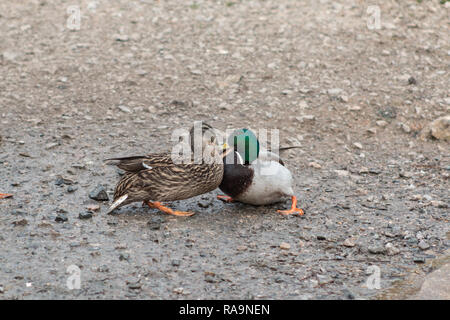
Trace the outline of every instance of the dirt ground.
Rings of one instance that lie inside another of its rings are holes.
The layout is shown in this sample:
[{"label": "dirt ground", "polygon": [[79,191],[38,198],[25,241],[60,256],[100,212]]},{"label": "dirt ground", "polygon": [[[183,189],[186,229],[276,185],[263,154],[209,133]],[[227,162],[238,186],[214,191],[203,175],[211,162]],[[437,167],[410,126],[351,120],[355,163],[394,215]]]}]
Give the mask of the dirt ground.
[{"label": "dirt ground", "polygon": [[[311,0],[187,1],[163,0],[73,1],[0,1],[0,192],[12,193],[15,197],[0,200],[0,299],[101,299],[105,298],[136,299],[375,299],[414,272],[423,276],[435,270],[434,259],[446,259],[444,252],[450,248],[449,206],[450,142],[420,138],[421,129],[435,119],[450,114],[449,75],[450,49],[449,1],[345,1]],[[191,218],[175,218],[137,204],[124,207],[114,215],[104,215],[109,203],[93,201],[88,195],[98,185],[103,185],[111,196],[119,175],[117,168],[103,164],[104,158],[167,151],[172,147],[170,140],[174,128],[189,128],[195,120],[203,120],[220,129],[245,127],[279,129],[282,145],[299,144],[303,147],[285,153],[286,164],[295,176],[295,185],[305,216],[281,217],[275,210],[289,207],[289,202],[263,207],[223,203],[215,198],[219,190],[189,200],[170,203],[173,208],[198,212]],[[68,289],[71,264],[81,269],[80,289]],[[73,26],[72,4],[81,10],[80,30]],[[380,271],[380,290],[367,284]],[[92,219],[78,218],[89,209],[94,210]],[[380,29],[376,24],[377,9],[380,14]]]}]

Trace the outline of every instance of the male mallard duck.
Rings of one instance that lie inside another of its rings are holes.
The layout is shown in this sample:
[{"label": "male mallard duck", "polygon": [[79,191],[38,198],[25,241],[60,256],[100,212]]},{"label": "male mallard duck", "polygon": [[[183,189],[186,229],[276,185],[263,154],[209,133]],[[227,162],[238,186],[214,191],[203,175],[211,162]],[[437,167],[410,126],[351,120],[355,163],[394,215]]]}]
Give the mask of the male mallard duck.
[{"label": "male mallard duck", "polygon": [[292,200],[292,205],[290,210],[278,210],[278,212],[284,215],[298,213],[300,216],[304,214],[303,210],[297,207],[297,199],[292,188],[293,180],[292,174],[284,165],[283,161],[275,154],[266,150],[260,150],[259,142],[255,135],[251,130],[245,129],[241,129],[235,131],[228,139],[228,144],[233,147],[233,152],[224,158],[225,164],[223,180],[219,187],[227,196],[218,196],[218,198],[229,202],[235,200],[245,203],[256,205],[262,205],[274,203],[281,201],[284,196],[290,196]]},{"label": "male mallard duck", "polygon": [[[162,153],[120,158],[106,159],[119,161],[117,166],[127,172],[119,181],[115,189],[113,205],[109,208],[108,213],[124,205],[134,202],[142,201],[152,208],[156,208],[166,213],[179,216],[189,216],[195,214],[190,212],[175,211],[162,205],[160,201],[171,201],[187,199],[216,189],[222,181],[224,169],[222,157],[227,154],[226,145],[219,147],[216,143],[214,133],[204,134],[212,129],[209,125],[205,124],[201,127],[203,151],[207,148],[207,152],[203,153],[203,160],[198,163],[192,162],[178,164],[173,162],[171,153]],[[194,137],[194,126],[191,130],[191,150],[195,150]]]},{"label": "male mallard duck", "polygon": [[14,196],[12,194],[0,193],[0,199],[8,198]]}]

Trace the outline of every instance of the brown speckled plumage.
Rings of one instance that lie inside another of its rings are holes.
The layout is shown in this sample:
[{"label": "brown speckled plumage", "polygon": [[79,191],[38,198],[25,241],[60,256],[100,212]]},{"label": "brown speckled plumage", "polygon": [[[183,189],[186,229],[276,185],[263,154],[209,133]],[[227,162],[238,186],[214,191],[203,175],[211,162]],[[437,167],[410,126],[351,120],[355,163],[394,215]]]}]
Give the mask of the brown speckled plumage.
[{"label": "brown speckled plumage", "polygon": [[[193,162],[176,164],[172,159],[171,153],[157,153],[144,156],[136,156],[121,158],[106,159],[116,161],[117,166],[126,172],[124,176],[119,181],[115,189],[113,204],[108,212],[127,204],[140,201],[148,202],[149,201],[156,202],[181,200],[189,198],[212,191],[218,187],[222,181],[224,170],[224,166],[221,158],[211,163],[213,161],[204,161],[204,163],[197,163]],[[218,147],[214,136],[207,139],[202,135],[202,143],[203,150],[210,147],[211,152],[204,155],[210,157],[203,160],[212,160],[213,157],[221,156],[223,151],[222,147]],[[204,123],[200,129],[203,134],[212,127]],[[191,149],[194,149],[193,138],[191,141]],[[195,132],[191,129],[191,135]]]},{"label": "brown speckled plumage", "polygon": [[222,181],[224,168],[222,164],[179,164],[167,163],[169,164],[155,166],[151,169],[146,169],[135,172],[127,172],[121,179],[115,188],[114,201],[128,193],[128,199],[121,204],[123,205],[133,202],[140,201],[170,201],[181,200],[196,196],[216,189]]}]

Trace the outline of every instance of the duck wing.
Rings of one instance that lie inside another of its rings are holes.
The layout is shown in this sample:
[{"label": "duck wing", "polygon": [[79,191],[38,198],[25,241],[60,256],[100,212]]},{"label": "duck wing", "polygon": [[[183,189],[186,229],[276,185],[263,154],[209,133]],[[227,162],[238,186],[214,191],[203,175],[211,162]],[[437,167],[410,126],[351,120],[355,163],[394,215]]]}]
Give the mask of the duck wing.
[{"label": "duck wing", "polygon": [[154,167],[162,166],[173,165],[172,157],[170,153],[158,153],[154,154],[150,154],[145,156],[137,156],[114,158],[109,158],[104,161],[114,161],[114,165],[123,170],[132,173],[136,173],[141,171],[150,169]]},{"label": "duck wing", "polygon": [[218,187],[223,177],[223,166],[213,164],[209,165],[195,164],[169,164],[162,166],[157,166],[134,173],[128,171],[121,179],[115,188],[114,200],[118,199],[128,193],[130,200],[137,201],[151,200],[158,201],[172,201],[185,199],[211,191]]}]

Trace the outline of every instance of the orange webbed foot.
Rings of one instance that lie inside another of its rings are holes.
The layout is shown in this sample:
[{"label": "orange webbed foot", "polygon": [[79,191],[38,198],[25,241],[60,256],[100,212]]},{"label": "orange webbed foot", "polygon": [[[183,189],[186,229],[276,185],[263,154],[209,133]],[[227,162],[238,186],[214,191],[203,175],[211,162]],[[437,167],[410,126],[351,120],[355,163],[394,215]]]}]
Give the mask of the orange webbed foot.
[{"label": "orange webbed foot", "polygon": [[157,209],[168,214],[170,214],[176,216],[180,216],[184,217],[191,216],[195,214],[194,212],[178,211],[172,209],[164,206],[159,202],[152,202],[148,201],[147,203],[149,207]]},{"label": "orange webbed foot", "polygon": [[297,198],[294,196],[292,196],[292,204],[291,209],[287,210],[277,210],[277,212],[283,215],[286,215],[297,214],[301,216],[305,214],[304,213],[303,209],[299,208],[297,208]]},{"label": "orange webbed foot", "polygon": [[218,195],[217,198],[218,199],[223,201],[226,202],[230,203],[234,201],[235,200],[231,197],[224,195]]}]

